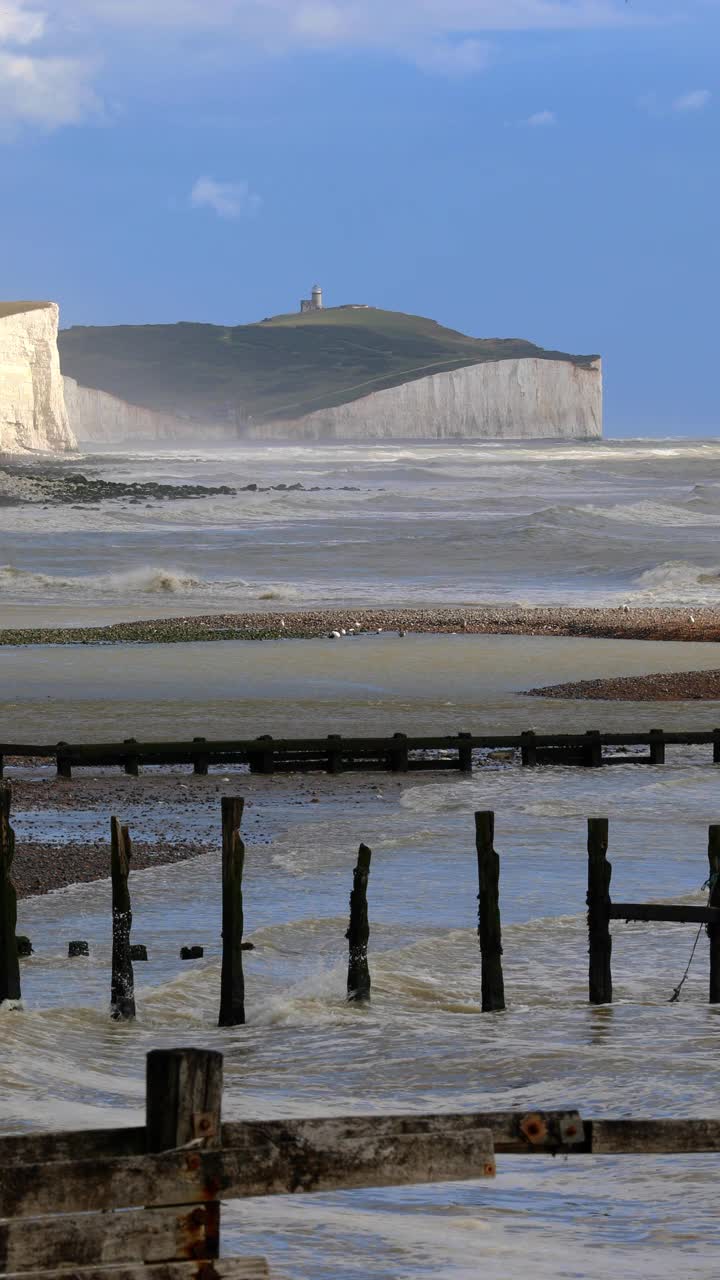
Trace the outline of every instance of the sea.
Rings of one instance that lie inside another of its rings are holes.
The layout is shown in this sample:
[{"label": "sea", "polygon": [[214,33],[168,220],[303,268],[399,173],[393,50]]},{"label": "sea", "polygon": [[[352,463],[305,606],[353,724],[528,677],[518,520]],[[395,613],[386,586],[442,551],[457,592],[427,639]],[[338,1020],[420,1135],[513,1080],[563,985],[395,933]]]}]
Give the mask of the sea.
[{"label": "sea", "polygon": [[[665,766],[522,770],[515,758],[479,757],[472,778],[449,774],[257,777],[222,767],[205,779],[153,770],[122,782],[120,816],[144,843],[199,839],[212,851],[188,862],[133,873],[134,939],[148,944],[150,962],[136,966],[138,1019],[124,1026],[109,1020],[110,899],[108,881],[79,885],[19,903],[19,931],[31,935],[36,953],[22,965],[24,1010],[0,1010],[0,1127],[4,1131],[142,1124],[145,1054],[150,1048],[197,1044],[224,1052],[226,1118],[575,1107],[586,1117],[716,1116],[720,1008],[707,1005],[708,941],[695,925],[613,925],[614,1004],[596,1009],[587,1003],[586,819],[608,817],[614,893],[619,900],[705,902],[708,824],[720,821],[719,775],[706,748],[669,748]],[[37,496],[0,504],[0,620],[7,626],[102,622],[174,614],[356,605],[498,602],[619,605],[716,603],[720,590],[720,440],[634,441],[552,444],[388,444],[95,453],[60,462],[59,471],[126,483],[226,485],[238,492],[192,498],[133,496],[75,504]],[[591,703],[528,697],[529,687],[594,676],[720,667],[720,645],[555,638],[383,633],[332,640],[0,648],[0,737],[17,740],[355,732],[714,727],[720,716],[714,704]],[[499,1157],[495,1180],[230,1202],[224,1209],[224,1253],[266,1255],[278,1280],[378,1280],[560,1278],[708,1278],[717,1274],[717,1156]],[[245,796],[245,886],[247,1025],[217,1029],[220,959],[220,794]],[[110,782],[101,770],[89,776],[78,806],[47,799],[47,771],[33,764],[6,773],[28,782],[12,819],[19,839],[47,840],[48,859],[67,842],[108,840]],[[493,810],[499,856],[507,1011],[481,1014],[473,813]],[[359,841],[374,850],[369,886],[371,1003],[363,1009],[345,1002],[348,895]],[[89,940],[89,960],[67,960],[67,940]],[[184,943],[205,945],[202,961],[180,962]],[[698,942],[679,1000],[670,1001]]]}]

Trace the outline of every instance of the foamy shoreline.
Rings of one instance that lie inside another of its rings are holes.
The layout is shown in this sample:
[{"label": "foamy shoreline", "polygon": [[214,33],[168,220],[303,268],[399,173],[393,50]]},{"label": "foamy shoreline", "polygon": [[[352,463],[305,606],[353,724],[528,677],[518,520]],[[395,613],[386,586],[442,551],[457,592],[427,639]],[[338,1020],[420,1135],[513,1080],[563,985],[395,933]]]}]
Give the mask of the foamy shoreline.
[{"label": "foamy shoreline", "polygon": [[61,644],[184,643],[195,641],[342,638],[388,631],[421,634],[493,634],[720,642],[720,608],[703,606],[694,608],[644,607],[598,607],[498,605],[493,603],[480,605],[360,608],[331,608],[277,612],[244,612],[138,620],[99,626],[0,629],[0,645]]}]

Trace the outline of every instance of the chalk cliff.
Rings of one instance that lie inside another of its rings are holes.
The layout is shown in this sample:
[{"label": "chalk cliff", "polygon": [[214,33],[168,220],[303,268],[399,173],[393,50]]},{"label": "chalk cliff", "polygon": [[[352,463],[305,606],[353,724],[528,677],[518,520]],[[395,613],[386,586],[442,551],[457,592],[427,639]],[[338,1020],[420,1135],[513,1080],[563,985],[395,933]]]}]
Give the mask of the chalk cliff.
[{"label": "chalk cliff", "polygon": [[76,441],[69,423],[65,405],[57,342],[59,310],[56,304],[45,302],[0,303],[0,453],[21,453],[28,450],[51,451],[71,450],[76,447]]},{"label": "chalk cliff", "polygon": [[80,443],[109,442],[187,441],[197,443],[200,439],[218,441],[237,438],[237,428],[210,425],[133,404],[103,391],[82,386],[74,379],[66,376],[64,380],[65,398],[69,420]]},{"label": "chalk cliff", "polygon": [[291,420],[252,424],[245,433],[254,438],[356,439],[361,438],[490,438],[513,439],[586,438],[602,436],[602,367],[600,358],[585,365],[558,359],[525,358],[491,361],[421,378]]}]

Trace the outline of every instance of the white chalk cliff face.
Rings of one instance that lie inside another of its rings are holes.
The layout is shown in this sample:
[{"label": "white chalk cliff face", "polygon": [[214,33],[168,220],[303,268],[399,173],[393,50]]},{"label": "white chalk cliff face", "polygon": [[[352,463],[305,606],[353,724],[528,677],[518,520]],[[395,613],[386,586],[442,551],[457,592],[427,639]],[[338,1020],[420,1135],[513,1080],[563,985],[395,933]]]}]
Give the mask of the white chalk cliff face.
[{"label": "white chalk cliff face", "polygon": [[76,441],[69,423],[64,398],[63,381],[60,369],[57,342],[59,308],[53,303],[18,302],[14,303],[0,303],[0,453],[21,453],[30,450],[59,452],[76,448]]},{"label": "white chalk cliff face", "polygon": [[135,405],[103,391],[79,385],[75,379],[64,376],[65,400],[72,429],[81,443],[109,441],[116,442],[179,440],[192,441],[237,438],[237,432],[213,427],[206,428],[203,424]]},{"label": "white chalk cliff face", "polygon": [[337,407],[320,410],[296,420],[253,425],[246,434],[264,438],[354,439],[363,438],[485,438],[518,439],[586,438],[602,436],[602,369],[600,359],[587,368],[562,360],[529,358],[482,363],[412,381],[394,388],[382,390]]}]

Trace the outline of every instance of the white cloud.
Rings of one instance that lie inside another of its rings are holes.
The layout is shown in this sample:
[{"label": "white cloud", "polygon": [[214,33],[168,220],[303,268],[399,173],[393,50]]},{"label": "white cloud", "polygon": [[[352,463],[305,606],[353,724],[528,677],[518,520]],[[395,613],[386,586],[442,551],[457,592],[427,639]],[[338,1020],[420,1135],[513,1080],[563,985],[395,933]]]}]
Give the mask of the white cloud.
[{"label": "white cloud", "polygon": [[672,111],[679,113],[684,113],[702,110],[709,102],[712,96],[711,91],[704,89],[689,92],[676,98],[672,104]]},{"label": "white cloud", "polygon": [[210,208],[219,216],[226,219],[234,219],[246,216],[253,216],[258,213],[262,205],[262,198],[251,190],[247,182],[219,182],[208,176],[197,178],[190,195],[190,204],[196,208]]},{"label": "white cloud", "polygon": [[95,65],[79,59],[56,57],[37,57],[0,51],[0,130],[8,134],[18,125],[28,125],[51,129],[79,123],[87,117],[101,112],[101,104],[90,83],[96,70]]},{"label": "white cloud", "polygon": [[422,70],[443,75],[458,76],[473,74],[485,69],[490,62],[491,46],[486,42],[473,39],[467,39],[456,42],[446,41],[424,47],[420,47],[411,55],[411,60]]},{"label": "white cloud", "polygon": [[543,110],[533,114],[526,119],[525,123],[531,127],[541,127],[554,126],[557,122],[557,117],[554,111],[548,110]]},{"label": "white cloud", "polygon": [[0,0],[0,44],[18,44],[23,45],[39,39],[44,33],[46,22],[45,13],[29,11],[22,0]]}]

